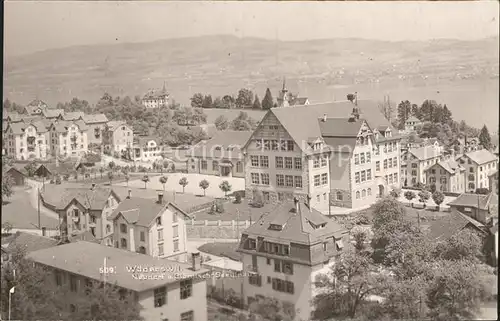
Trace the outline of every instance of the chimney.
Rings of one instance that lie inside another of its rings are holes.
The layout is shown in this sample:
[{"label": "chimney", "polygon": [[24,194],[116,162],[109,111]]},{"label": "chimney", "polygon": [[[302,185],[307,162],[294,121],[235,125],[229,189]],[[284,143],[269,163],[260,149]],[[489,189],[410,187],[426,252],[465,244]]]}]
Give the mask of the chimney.
[{"label": "chimney", "polygon": [[128,191],[128,194],[127,199],[130,199],[132,195],[131,190],[130,188]]},{"label": "chimney", "polygon": [[158,200],[157,200],[159,204],[162,204],[163,202],[163,192],[159,192],[158,195]]},{"label": "chimney", "polygon": [[358,96],[356,91],[354,94],[354,101],[356,107],[358,104]]},{"label": "chimney", "polygon": [[325,113],[323,116],[322,121],[325,122],[326,122],[327,118],[327,114]]},{"label": "chimney", "polygon": [[200,252],[196,252],[192,253],[192,269],[193,271],[197,271],[201,269],[201,257]]},{"label": "chimney", "polygon": [[295,212],[298,213],[299,213],[299,199],[296,197],[294,197]]}]

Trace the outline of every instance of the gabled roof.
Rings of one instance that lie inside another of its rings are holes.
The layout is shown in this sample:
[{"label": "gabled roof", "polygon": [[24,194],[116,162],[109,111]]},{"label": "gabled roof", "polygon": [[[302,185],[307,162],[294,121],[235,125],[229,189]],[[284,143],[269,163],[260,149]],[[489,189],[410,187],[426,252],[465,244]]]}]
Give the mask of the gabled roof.
[{"label": "gabled roof", "polygon": [[26,125],[26,128],[32,125],[36,128],[37,133],[43,133],[48,131],[46,130],[48,130],[46,125],[45,122],[39,121],[34,121],[29,124]]},{"label": "gabled roof", "polygon": [[[306,245],[311,245],[322,241],[327,237],[332,237],[339,238],[348,231],[333,220],[329,219],[316,210],[307,206],[306,204],[299,202],[298,207],[298,213],[293,201],[287,201],[280,204],[270,212],[263,214],[259,220],[246,229],[243,233],[251,237],[262,237],[266,240],[289,243],[294,243]],[[270,224],[278,224],[283,226],[281,230],[276,230],[270,229]],[[314,229],[311,223],[316,225],[327,224],[324,228]]]},{"label": "gabled roof", "polygon": [[21,121],[23,117],[21,116],[24,116],[16,112],[12,112],[10,113],[4,113],[3,116],[3,120],[8,120],[12,122],[17,122]]},{"label": "gabled roof", "polygon": [[[58,269],[99,281],[103,281],[103,275],[99,272],[106,258],[109,266],[116,266],[116,272],[106,275],[106,281],[117,286],[137,292],[141,292],[169,284],[179,282],[178,275],[182,275],[187,278],[208,272],[208,270],[203,268],[196,271],[192,270],[190,264],[179,262],[172,260],[156,258],[151,256],[130,251],[102,245],[91,242],[79,241],[79,242],[63,244],[56,247],[36,251],[29,254],[28,258],[35,262]],[[143,266],[154,266],[158,267],[171,266],[175,266],[177,269],[166,270],[164,280],[152,279],[137,280],[132,277],[131,273],[127,268],[140,265]]]},{"label": "gabled roof", "polygon": [[77,120],[84,117],[84,113],[82,112],[67,112],[63,114],[62,115],[62,119],[65,120],[71,121],[72,120]]},{"label": "gabled roof", "polygon": [[322,137],[352,137],[356,138],[360,130],[361,126],[364,122],[363,120],[359,120],[349,121],[349,118],[326,118],[326,120],[318,119],[320,130]]},{"label": "gabled roof", "polygon": [[141,136],[143,135],[134,135],[134,139],[133,137],[134,144],[141,146],[145,146],[148,142],[153,141],[158,145],[162,144],[161,143],[161,139],[159,137],[151,135]]},{"label": "gabled roof", "polygon": [[487,210],[490,204],[494,204],[495,202],[494,198],[492,197],[492,193],[485,195],[468,193],[464,193],[459,196],[454,200],[447,204],[451,207],[456,206],[463,206],[475,208],[478,208],[482,210]]},{"label": "gabled roof", "polygon": [[108,122],[108,120],[105,114],[99,113],[101,114],[87,114],[83,116],[83,119],[86,124],[104,123]]},{"label": "gabled roof", "polygon": [[23,134],[26,127],[26,124],[22,122],[18,122],[20,123],[10,123],[8,124],[6,129],[4,130],[6,131],[10,129],[12,130],[13,134],[18,135]]},{"label": "gabled roof", "polygon": [[59,242],[57,240],[47,237],[29,233],[17,231],[14,235],[15,235],[12,241],[10,241],[6,249],[7,252],[12,252],[17,248],[21,249],[27,253],[56,246]]},{"label": "gabled roof", "polygon": [[91,210],[103,210],[107,203],[109,196],[112,195],[118,200],[120,200],[116,193],[113,192],[112,188],[99,186],[93,189],[89,188],[84,188],[52,187],[45,190],[42,194],[43,201],[58,209],[64,209],[75,200],[82,205],[82,206]]},{"label": "gabled roof", "polygon": [[39,99],[34,99],[34,100],[30,102],[27,106],[32,107],[47,107],[48,105],[43,101]]},{"label": "gabled roof", "polygon": [[108,130],[113,131],[117,129],[118,127],[122,126],[126,126],[130,128],[131,127],[127,125],[125,121],[109,121],[107,124],[107,126]]},{"label": "gabled roof", "polygon": [[64,109],[46,109],[42,110],[42,115],[43,115],[48,118],[54,118],[59,117],[59,116],[64,114]]},{"label": "gabled roof", "polygon": [[295,98],[291,100],[289,104],[292,106],[305,105],[308,100],[308,98],[306,97],[295,97]]},{"label": "gabled roof", "polygon": [[448,160],[441,161],[436,164],[433,166],[426,169],[425,171],[428,171],[433,167],[437,165],[446,170],[448,173],[453,174],[458,170],[459,171],[463,171],[466,169],[460,165],[456,160],[452,159],[446,159]]},{"label": "gabled roof", "polygon": [[489,151],[485,149],[480,149],[482,150],[478,150],[467,153],[464,155],[467,157],[477,164],[480,165],[490,162],[495,161],[497,159],[495,155]]},{"label": "gabled roof", "polygon": [[27,172],[24,168],[24,166],[5,166],[5,168],[2,168],[2,171],[6,172],[4,173],[9,173],[11,171],[15,171],[25,176],[27,176],[28,173]]},{"label": "gabled roof", "polygon": [[[252,132],[246,131],[217,131],[211,139],[200,143],[194,146],[190,151],[191,156],[207,158],[227,158],[242,159],[243,155],[241,149],[251,136]],[[220,150],[215,149],[220,146]],[[232,150],[228,150],[228,148],[232,148]]]},{"label": "gabled roof", "polygon": [[467,226],[474,226],[477,230],[481,231],[483,225],[480,223],[454,209],[453,208],[448,215],[441,217],[434,221],[430,221],[429,226],[427,230],[427,237],[432,240],[445,240],[458,233],[462,230]]},{"label": "gabled roof", "polygon": [[162,204],[158,203],[156,199],[147,199],[132,197],[131,199],[127,198],[122,201],[109,217],[112,221],[121,215],[125,218],[129,224],[134,224],[145,227],[149,227],[157,215],[164,211],[164,210],[170,206],[174,207],[187,218],[190,218],[185,212],[181,210],[173,203],[164,199]]},{"label": "gabled roof", "polygon": [[435,147],[431,145],[430,145],[428,146],[427,146],[411,149],[408,152],[415,156],[418,160],[423,161],[435,158],[440,156],[441,154],[440,150]]}]

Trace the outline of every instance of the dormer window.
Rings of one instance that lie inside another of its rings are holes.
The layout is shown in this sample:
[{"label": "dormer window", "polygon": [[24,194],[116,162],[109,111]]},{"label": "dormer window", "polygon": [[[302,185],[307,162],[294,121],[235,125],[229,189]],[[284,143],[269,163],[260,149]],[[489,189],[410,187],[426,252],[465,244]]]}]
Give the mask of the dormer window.
[{"label": "dormer window", "polygon": [[156,224],[159,226],[163,225],[162,224],[161,216],[160,216],[156,218]]},{"label": "dormer window", "polygon": [[221,149],[221,147],[220,146],[216,146],[215,149],[215,150],[220,151]]},{"label": "dormer window", "polygon": [[248,249],[253,250],[257,249],[256,248],[256,240],[254,239],[248,239]]},{"label": "dormer window", "polygon": [[337,240],[335,241],[337,249],[337,251],[341,251],[343,248],[344,247],[342,239]]},{"label": "dormer window", "polygon": [[269,229],[273,230],[280,231],[283,229],[283,225],[275,224],[270,224]]}]

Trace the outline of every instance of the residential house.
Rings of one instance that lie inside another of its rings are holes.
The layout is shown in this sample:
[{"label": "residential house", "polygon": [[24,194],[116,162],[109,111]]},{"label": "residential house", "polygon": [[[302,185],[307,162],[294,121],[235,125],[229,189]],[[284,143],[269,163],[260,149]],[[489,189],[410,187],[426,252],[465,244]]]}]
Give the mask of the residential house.
[{"label": "residential house", "polygon": [[133,138],[134,142],[132,148],[132,160],[135,161],[149,162],[153,162],[157,160],[161,160],[164,146],[159,138],[155,136],[140,136],[138,135]]},{"label": "residential house", "polygon": [[308,98],[306,97],[298,97],[297,95],[293,95],[286,87],[286,84],[284,80],[283,83],[283,87],[281,91],[279,92],[277,100],[278,104],[278,107],[287,107],[291,106],[308,105],[310,104]]},{"label": "residential house", "polygon": [[416,131],[418,127],[422,126],[423,123],[416,117],[414,116],[410,116],[405,122],[405,131],[408,132],[414,132]]},{"label": "residential house", "polygon": [[104,150],[109,152],[118,153],[122,155],[128,155],[131,151],[133,144],[133,129],[123,121],[110,121],[106,124],[103,136],[103,140]]},{"label": "residential house", "polygon": [[[262,191],[265,199],[284,199],[283,195],[311,198],[311,206],[317,209],[331,206],[352,207],[365,206],[374,201],[376,195],[385,194],[391,186],[399,186],[400,150],[399,142],[400,136],[396,134],[380,112],[375,101],[338,102],[281,108],[272,108],[263,118],[245,146],[245,170],[247,198],[251,198],[255,189]],[[340,129],[335,130],[335,126],[348,129],[348,135]],[[356,167],[363,168],[358,171],[350,172]]]},{"label": "residential house", "polygon": [[401,176],[405,186],[415,187],[419,184],[427,184],[426,175],[425,171],[431,166],[438,163],[443,158],[440,150],[431,145],[409,150],[402,155],[402,159]]},{"label": "residential house", "polygon": [[142,105],[147,108],[157,108],[164,107],[168,106],[170,96],[166,89],[165,82],[161,91],[153,90],[149,90],[144,96],[142,100]]},{"label": "residential house", "polygon": [[41,115],[43,110],[48,109],[48,105],[44,102],[42,100],[36,99],[35,99],[26,106],[23,111],[22,114],[27,115]]},{"label": "residential house", "polygon": [[4,175],[7,174],[11,177],[15,186],[21,186],[25,185],[25,179],[27,175],[26,171],[15,166],[6,166],[6,169],[2,168]]},{"label": "residential house", "polygon": [[84,114],[85,116],[84,112],[66,112],[62,114],[61,115],[58,119],[61,120],[68,121],[72,121],[83,120]]},{"label": "residential house", "polygon": [[29,123],[20,122],[16,123],[9,123],[5,131],[5,145],[6,155],[11,156],[15,159],[20,160],[36,159],[43,160],[48,158],[49,154],[49,143],[47,135],[47,129],[43,122],[39,121]]},{"label": "residential house", "polygon": [[283,202],[272,211],[263,215],[260,219],[245,230],[242,235],[238,251],[242,254],[243,272],[245,276],[243,287],[245,305],[249,305],[258,297],[270,297],[282,301],[285,308],[296,312],[296,319],[311,320],[311,315],[313,308],[311,301],[314,296],[314,280],[316,273],[327,273],[328,269],[335,263],[335,259],[349,243],[348,231],[337,223],[323,215],[298,199]]},{"label": "residential house", "polygon": [[[87,286],[104,282],[117,286],[122,294],[128,294],[141,305],[140,316],[145,320],[170,320],[193,321],[207,321],[206,281],[204,276],[208,271],[201,267],[201,260],[199,253],[195,254],[191,265],[165,259],[161,260],[148,256],[116,248],[103,246],[90,242],[80,241],[33,252],[28,255],[28,259],[49,269],[54,276],[54,285],[68,287],[71,292],[83,294]],[[135,267],[158,267],[160,272],[147,273],[148,279],[144,273],[129,271]],[[78,306],[71,306],[72,309],[78,309]],[[105,268],[113,272],[106,273]]]},{"label": "residential house", "polygon": [[160,192],[157,199],[152,199],[134,198],[130,195],[118,205],[109,219],[113,221],[114,229],[114,246],[120,248],[160,258],[167,258],[182,261],[187,261],[187,238],[185,220],[190,217],[175,204],[168,200],[164,199],[164,195]]},{"label": "residential house", "polygon": [[91,144],[101,145],[103,140],[102,136],[105,129],[105,126],[108,121],[107,117],[102,113],[100,114],[91,114],[83,116],[83,120],[89,129],[88,134],[88,143]]},{"label": "residential house", "polygon": [[65,113],[64,109],[50,109],[46,108],[48,109],[42,109],[41,114],[42,117],[46,119],[51,119],[55,120],[56,119],[60,119],[63,114]]},{"label": "residential house", "polygon": [[244,156],[241,150],[248,140],[252,133],[247,131],[218,131],[210,140],[201,142],[194,146],[190,151],[187,166],[188,173],[196,173],[210,175],[236,177],[245,177],[244,166]]},{"label": "residential house", "polygon": [[483,224],[488,224],[491,218],[491,210],[492,206],[498,206],[498,195],[491,193],[487,195],[464,193],[448,204],[452,210],[456,210],[461,213]]},{"label": "residential house", "polygon": [[457,159],[461,165],[466,168],[466,190],[469,192],[475,192],[477,188],[489,188],[489,175],[498,169],[498,161],[494,154],[484,148],[480,150],[475,150],[459,156]]},{"label": "residential house", "polygon": [[462,166],[454,159],[450,158],[445,160],[440,161],[437,163],[432,165],[425,170],[424,170],[428,184],[434,184],[437,190],[443,192],[464,193],[466,185],[465,182],[466,169]]},{"label": "residential house", "polygon": [[490,173],[488,177],[489,179],[489,188],[490,192],[492,192],[498,195],[498,190],[499,192],[498,185],[498,176],[499,178],[498,170],[495,170]]},{"label": "residential house", "polygon": [[112,189],[94,186],[87,188],[78,188],[56,187],[46,188],[44,192],[40,194],[42,204],[49,209],[59,214],[60,221],[64,226],[67,237],[74,236],[86,231],[90,232],[101,244],[113,246],[113,222],[110,216],[117,207],[121,200],[117,194]]},{"label": "residential house", "polygon": [[82,156],[86,154],[88,150],[88,128],[83,120],[69,121],[59,120],[52,123],[49,128],[50,136],[51,152],[54,157],[60,155],[64,157],[71,157]]}]

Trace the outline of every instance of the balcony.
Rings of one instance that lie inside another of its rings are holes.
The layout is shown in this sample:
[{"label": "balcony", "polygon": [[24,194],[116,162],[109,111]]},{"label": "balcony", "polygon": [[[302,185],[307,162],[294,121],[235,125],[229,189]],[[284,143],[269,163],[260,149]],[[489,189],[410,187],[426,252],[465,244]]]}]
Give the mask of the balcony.
[{"label": "balcony", "polygon": [[258,273],[258,267],[256,266],[251,265],[247,265],[247,271],[251,273]]}]

